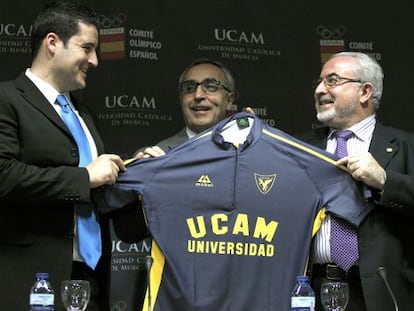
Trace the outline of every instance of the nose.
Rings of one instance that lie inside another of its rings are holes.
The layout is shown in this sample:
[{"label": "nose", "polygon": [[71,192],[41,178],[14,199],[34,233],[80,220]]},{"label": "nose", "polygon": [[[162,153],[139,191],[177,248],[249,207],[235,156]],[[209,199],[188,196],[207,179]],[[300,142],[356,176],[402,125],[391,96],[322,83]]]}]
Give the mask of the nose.
[{"label": "nose", "polygon": [[327,89],[325,85],[324,80],[323,80],[319,82],[320,83],[316,85],[314,91],[315,94],[324,93],[325,93]]},{"label": "nose", "polygon": [[194,96],[197,98],[203,97],[205,96],[205,92],[202,87],[201,84],[199,86],[198,84],[194,93]]},{"label": "nose", "polygon": [[98,57],[95,49],[91,54],[88,60],[89,65],[94,68],[98,66]]}]

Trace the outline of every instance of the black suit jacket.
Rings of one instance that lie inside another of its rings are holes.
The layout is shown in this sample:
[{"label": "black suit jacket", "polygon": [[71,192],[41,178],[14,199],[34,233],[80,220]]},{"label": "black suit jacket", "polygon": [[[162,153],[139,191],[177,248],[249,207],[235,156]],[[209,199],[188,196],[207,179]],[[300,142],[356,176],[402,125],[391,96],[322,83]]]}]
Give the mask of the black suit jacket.
[{"label": "black suit jacket", "polygon": [[[49,272],[52,285],[56,291],[55,302],[55,310],[61,310],[59,291],[61,280],[70,278],[72,262],[72,248],[74,217],[73,203],[90,203],[90,191],[89,176],[86,169],[78,167],[79,156],[76,143],[60,117],[42,94],[23,73],[14,81],[0,82],[0,251],[0,310],[28,310],[30,287],[34,284],[35,272]],[[91,115],[72,98],[93,137],[99,153],[103,152],[103,144],[93,123]],[[104,257],[109,253],[110,241],[105,218],[101,217],[104,252]]]},{"label": "black suit jacket", "polygon": [[[375,207],[358,229],[359,250],[360,256],[359,264],[361,279],[365,299],[368,311],[385,311],[394,310],[393,303],[384,283],[377,275],[377,269],[381,266],[385,268],[388,280],[398,302],[400,311],[407,311],[412,310],[412,303],[414,299],[414,245],[412,241],[414,234],[414,136],[409,133],[389,127],[384,126],[377,122],[369,150],[382,167],[386,170],[387,178],[382,195],[378,195]],[[314,131],[298,136],[303,140],[326,150],[326,144],[328,128],[320,128]]]}]

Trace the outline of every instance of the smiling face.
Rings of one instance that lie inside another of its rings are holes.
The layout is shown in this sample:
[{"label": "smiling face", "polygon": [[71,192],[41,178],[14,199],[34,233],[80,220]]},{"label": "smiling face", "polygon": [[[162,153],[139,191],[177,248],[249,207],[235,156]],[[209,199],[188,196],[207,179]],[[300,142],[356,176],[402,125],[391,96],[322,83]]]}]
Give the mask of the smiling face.
[{"label": "smiling face", "polygon": [[86,80],[88,69],[97,67],[98,61],[96,50],[98,43],[98,33],[95,26],[81,23],[79,25],[79,31],[66,42],[66,46],[61,40],[56,46],[55,57],[53,65],[53,79],[57,89],[61,92],[72,91],[72,90],[81,89],[86,87]]},{"label": "smiling face", "polygon": [[[315,107],[317,114],[317,119],[324,124],[334,128],[343,129],[348,128],[362,120],[374,112],[374,109],[370,99],[372,95],[372,86],[367,82],[357,81],[360,77],[357,76],[355,59],[348,57],[338,57],[330,60],[325,63],[320,74],[321,82],[316,86],[314,94],[315,100]],[[338,85],[329,86],[324,79],[328,78],[334,75],[344,79],[338,81]]]},{"label": "smiling face", "polygon": [[[208,92],[204,91],[201,85],[198,85],[194,93],[180,94],[180,102],[184,119],[187,126],[196,133],[198,133],[214,125],[226,117],[227,111],[231,109],[234,98],[234,93],[229,92],[221,86],[214,92]],[[212,64],[203,63],[194,66],[188,70],[182,80],[185,81],[192,80],[196,82],[201,82],[207,79],[214,79],[226,86],[225,76],[220,68]]]}]

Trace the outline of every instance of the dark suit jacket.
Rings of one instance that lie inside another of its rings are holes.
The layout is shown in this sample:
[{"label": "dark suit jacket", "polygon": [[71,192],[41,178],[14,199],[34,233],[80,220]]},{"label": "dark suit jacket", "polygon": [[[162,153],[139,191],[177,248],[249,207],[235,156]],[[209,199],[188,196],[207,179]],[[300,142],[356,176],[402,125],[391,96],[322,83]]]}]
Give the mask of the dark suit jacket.
[{"label": "dark suit jacket", "polygon": [[[412,240],[414,236],[414,138],[412,134],[389,127],[377,123],[369,150],[382,167],[386,169],[387,177],[383,194],[377,197],[378,201],[373,210],[367,217],[358,229],[358,233],[360,260],[359,264],[361,279],[365,299],[368,311],[384,311],[395,310],[392,301],[383,281],[379,278],[376,271],[381,266],[385,267],[388,280],[398,302],[400,311],[413,310],[412,304],[414,300],[414,244]],[[326,149],[327,128],[321,128],[309,133],[297,136],[301,139],[321,148]]]},{"label": "dark suit jacket", "polygon": [[[74,217],[73,203],[85,203],[90,201],[90,191],[89,176],[86,169],[78,167],[79,155],[75,141],[59,116],[43,95],[23,73],[14,81],[0,83],[0,237],[0,310],[27,310],[29,302],[29,291],[34,282],[35,272],[49,272],[52,285],[56,292],[55,299],[55,310],[61,310],[59,291],[61,280],[70,278],[72,262],[72,248]],[[90,116],[82,106],[74,101],[95,140],[99,153],[103,152],[103,145]],[[103,239],[109,241],[103,245],[106,255],[111,247],[106,224],[102,226]]]},{"label": "dark suit jacket", "polygon": [[[177,146],[182,143],[188,140],[189,138],[186,132],[186,128],[185,127],[182,129],[174,135],[165,139],[161,141],[156,144],[155,145],[159,147],[166,152]],[[141,151],[144,151],[146,147],[142,147],[135,151],[134,155]]]}]

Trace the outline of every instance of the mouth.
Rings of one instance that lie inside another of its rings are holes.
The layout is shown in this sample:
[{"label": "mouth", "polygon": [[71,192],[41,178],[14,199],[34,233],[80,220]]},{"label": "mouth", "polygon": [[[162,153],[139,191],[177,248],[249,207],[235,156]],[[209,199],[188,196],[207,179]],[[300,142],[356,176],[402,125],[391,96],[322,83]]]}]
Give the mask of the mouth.
[{"label": "mouth", "polygon": [[82,74],[83,72],[83,74],[86,78],[88,70],[87,68],[86,68],[81,68],[80,70]]},{"label": "mouth", "polygon": [[318,105],[322,106],[323,105],[327,105],[334,104],[334,103],[333,99],[329,98],[326,98],[322,97],[317,100]]},{"label": "mouth", "polygon": [[190,107],[191,110],[195,112],[202,112],[209,111],[211,108],[207,106],[196,105],[198,106],[196,106]]}]

